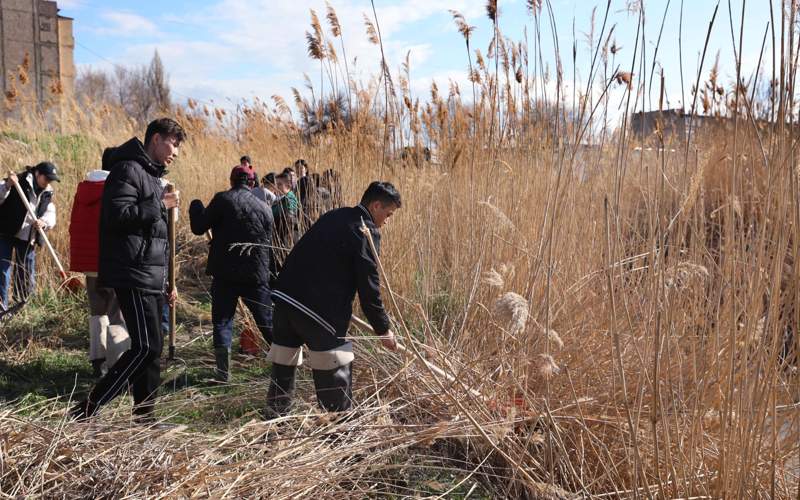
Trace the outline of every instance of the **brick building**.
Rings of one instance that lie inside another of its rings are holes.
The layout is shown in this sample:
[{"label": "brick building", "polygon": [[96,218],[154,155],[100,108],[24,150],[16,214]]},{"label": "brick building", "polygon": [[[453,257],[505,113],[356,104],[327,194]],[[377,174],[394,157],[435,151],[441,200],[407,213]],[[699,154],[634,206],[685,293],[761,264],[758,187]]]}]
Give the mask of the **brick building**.
[{"label": "brick building", "polygon": [[75,68],[73,56],[74,50],[74,41],[72,29],[72,19],[58,14],[59,10],[55,1],[39,0],[0,0],[0,70],[2,70],[2,90],[4,95],[26,102],[36,101],[43,105],[53,96],[61,94],[69,96],[74,94]]}]

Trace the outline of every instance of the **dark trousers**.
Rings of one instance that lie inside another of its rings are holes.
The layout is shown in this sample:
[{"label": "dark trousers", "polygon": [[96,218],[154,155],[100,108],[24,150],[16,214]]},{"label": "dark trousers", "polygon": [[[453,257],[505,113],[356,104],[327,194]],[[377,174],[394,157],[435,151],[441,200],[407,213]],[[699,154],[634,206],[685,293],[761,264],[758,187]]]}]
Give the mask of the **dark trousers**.
[{"label": "dark trousers", "polygon": [[98,406],[105,404],[118,395],[130,382],[135,405],[134,413],[147,415],[152,413],[160,381],[160,357],[162,349],[161,317],[164,301],[163,294],[146,293],[137,289],[116,288],[115,292],[130,336],[131,346],[113,366],[104,377],[99,380],[89,397],[91,403]]},{"label": "dark trousers", "polygon": [[[35,287],[35,262],[36,256],[35,247],[27,242],[14,237],[0,235],[0,306],[8,309],[8,290],[12,277],[12,262],[13,264],[13,290],[15,300],[19,302],[26,300]],[[12,252],[14,256],[12,261]]]},{"label": "dark trousers", "polygon": [[272,311],[273,307],[270,288],[265,284],[255,285],[246,285],[234,284],[214,277],[211,288],[212,300],[213,343],[215,348],[220,347],[230,348],[232,342],[234,318],[238,301],[240,297],[252,314],[258,328],[267,342],[271,344],[273,339],[272,331],[273,327]]}]

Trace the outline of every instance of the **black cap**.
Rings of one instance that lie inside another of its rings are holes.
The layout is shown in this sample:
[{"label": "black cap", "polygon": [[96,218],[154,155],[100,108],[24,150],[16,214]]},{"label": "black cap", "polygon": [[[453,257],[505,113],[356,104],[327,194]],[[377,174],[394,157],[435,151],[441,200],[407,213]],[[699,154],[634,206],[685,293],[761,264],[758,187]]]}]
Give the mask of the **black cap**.
[{"label": "black cap", "polygon": [[54,164],[50,162],[41,162],[34,167],[37,172],[43,175],[51,181],[61,182],[57,174],[57,170]]}]

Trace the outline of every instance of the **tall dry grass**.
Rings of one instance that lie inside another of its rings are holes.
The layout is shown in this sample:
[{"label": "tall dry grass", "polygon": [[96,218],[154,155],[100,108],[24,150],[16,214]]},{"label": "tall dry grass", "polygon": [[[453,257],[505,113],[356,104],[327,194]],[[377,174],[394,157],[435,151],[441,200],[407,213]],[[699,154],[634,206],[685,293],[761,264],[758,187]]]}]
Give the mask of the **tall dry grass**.
[{"label": "tall dry grass", "polygon": [[[355,203],[366,184],[376,178],[392,180],[403,194],[404,206],[384,231],[382,260],[394,292],[392,315],[404,341],[459,380],[453,384],[424,369],[413,357],[376,352],[370,340],[357,341],[359,410],[350,422],[330,421],[308,407],[279,423],[236,422],[218,435],[183,434],[162,438],[137,428],[114,431],[62,422],[58,407],[42,410],[38,419],[19,418],[19,407],[6,406],[0,414],[4,436],[0,457],[0,487],[11,494],[243,496],[421,494],[389,484],[393,469],[421,467],[420,457],[445,456],[471,481],[477,478],[498,496],[539,498],[596,497],[797,498],[800,481],[800,381],[797,374],[798,280],[799,211],[794,92],[798,37],[793,22],[784,23],[773,63],[777,96],[766,104],[773,123],[757,123],[752,92],[737,87],[711,107],[729,118],[715,127],[695,128],[690,138],[638,137],[625,120],[614,134],[596,126],[608,112],[610,86],[621,85],[626,114],[643,108],[648,70],[638,52],[632,62],[619,63],[609,27],[603,22],[592,43],[586,95],[569,101],[547,96],[540,41],[552,29],[550,3],[531,2],[532,48],[504,37],[495,2],[488,5],[493,41],[485,55],[469,46],[471,28],[454,13],[469,53],[472,89],[463,100],[456,84],[445,93],[434,84],[428,99],[410,96],[408,63],[394,76],[380,50],[383,72],[371,82],[353,82],[332,41],[344,36],[331,8],[326,19],[337,24],[329,36],[315,19],[309,39],[321,67],[322,86],[310,101],[294,93],[300,111],[320,124],[346,92],[348,121],[333,113],[324,133],[308,137],[287,115],[283,99],[243,106],[232,112],[205,109],[193,102],[176,113],[190,137],[170,175],[187,201],[225,188],[228,170],[240,153],[251,154],[261,175],[303,157],[318,171],[331,167],[341,172],[347,203]],[[54,233],[57,248],[66,255],[70,195],[86,169],[97,167],[101,150],[142,131],[112,109],[66,111],[56,133],[86,136],[83,154],[51,144],[55,128],[39,120],[6,122],[3,130],[23,133],[30,146],[3,141],[2,165],[19,165],[52,156],[66,173],[57,198],[62,225]],[[398,156],[403,147],[434,149],[439,163],[418,165]],[[371,41],[381,44],[377,18],[367,19]],[[203,245],[184,228],[183,249]],[[794,2],[783,11],[788,20],[796,18]],[[596,147],[581,147],[591,136]],[[263,382],[252,391],[263,394]]]}]

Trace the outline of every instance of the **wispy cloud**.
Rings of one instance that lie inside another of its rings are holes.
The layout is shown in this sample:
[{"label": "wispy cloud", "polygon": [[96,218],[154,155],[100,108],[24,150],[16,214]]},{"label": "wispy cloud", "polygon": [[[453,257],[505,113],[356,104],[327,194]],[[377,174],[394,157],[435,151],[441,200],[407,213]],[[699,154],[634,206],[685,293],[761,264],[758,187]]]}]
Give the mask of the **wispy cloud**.
[{"label": "wispy cloud", "polygon": [[156,24],[143,16],[133,13],[125,11],[106,11],[101,14],[101,19],[107,24],[95,29],[99,34],[125,37],[150,36],[157,34],[158,30]]},{"label": "wispy cloud", "polygon": [[[175,29],[163,30],[151,19],[122,9],[102,11],[97,17],[104,25],[89,28],[96,35],[126,39],[124,46],[116,48],[116,53],[103,53],[120,64],[144,64],[158,48],[176,91],[202,98],[251,98],[257,95],[265,99],[274,93],[287,95],[291,87],[301,87],[305,72],[318,83],[319,63],[308,58],[304,33],[310,30],[310,9],[315,9],[329,37],[330,33],[325,16],[327,3],[323,0],[300,0],[276,2],[272,0],[211,0],[197,5],[191,12],[174,12],[167,4],[158,19],[170,23]],[[483,2],[476,0],[393,0],[380,3],[377,12],[386,58],[391,68],[396,71],[409,53],[412,72],[418,91],[430,85],[431,77],[446,74],[463,82],[466,78],[466,62],[459,59],[441,63],[441,49],[422,34],[426,29],[435,36],[452,31],[454,40],[458,40],[449,10],[459,10],[471,21],[484,14]],[[361,0],[329,0],[336,10],[342,28],[350,70],[355,78],[363,81],[379,72],[381,50],[367,40],[364,16],[374,19],[370,4]],[[340,39],[333,42],[341,60]]]}]

